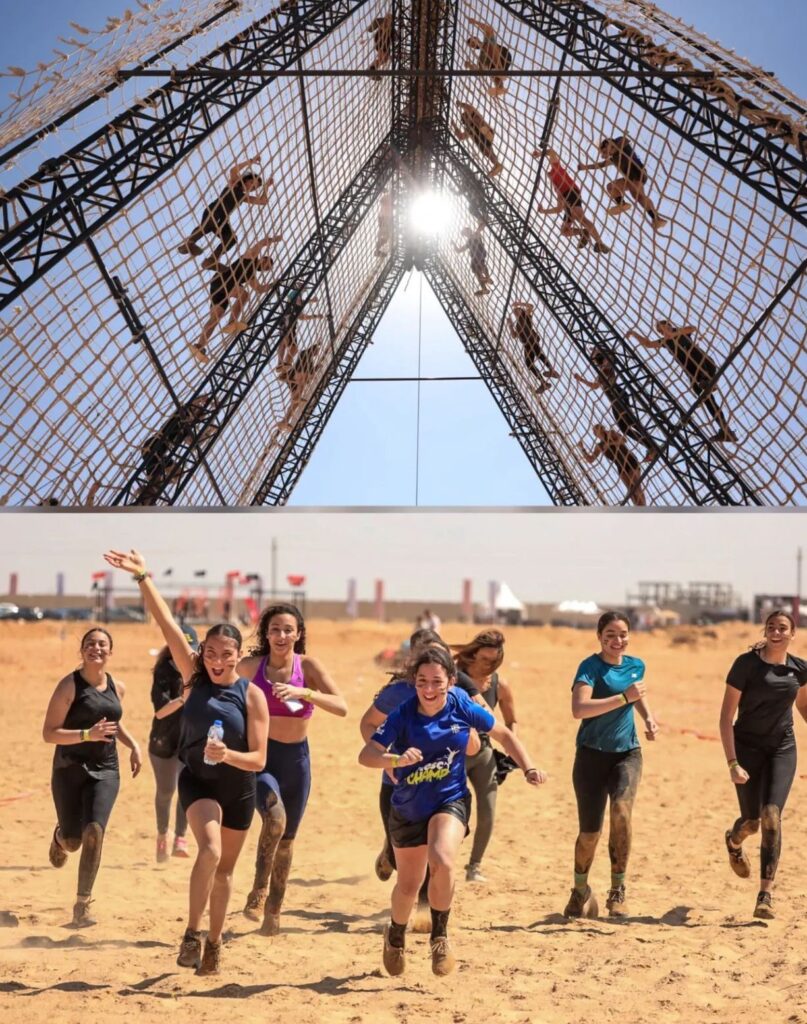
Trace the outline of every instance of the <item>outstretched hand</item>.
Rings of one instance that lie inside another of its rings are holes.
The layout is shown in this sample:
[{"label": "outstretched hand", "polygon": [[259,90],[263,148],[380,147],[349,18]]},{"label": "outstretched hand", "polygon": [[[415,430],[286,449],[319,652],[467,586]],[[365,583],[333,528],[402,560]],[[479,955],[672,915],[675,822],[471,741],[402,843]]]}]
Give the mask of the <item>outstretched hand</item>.
[{"label": "outstretched hand", "polygon": [[133,548],[127,553],[111,549],[103,554],[105,561],[112,566],[123,570],[132,574],[138,574],[145,571],[145,560],[143,556]]}]

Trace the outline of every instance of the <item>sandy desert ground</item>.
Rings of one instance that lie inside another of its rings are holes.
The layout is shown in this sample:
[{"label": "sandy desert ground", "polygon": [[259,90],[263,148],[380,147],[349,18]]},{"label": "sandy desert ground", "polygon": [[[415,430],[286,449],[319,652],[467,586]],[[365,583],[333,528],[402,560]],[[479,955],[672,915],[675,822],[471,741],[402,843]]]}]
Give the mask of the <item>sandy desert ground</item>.
[{"label": "sandy desert ground", "polygon": [[[309,649],[327,664],[350,702],[347,721],[316,713],[312,723],[313,793],[298,842],[280,937],[266,939],[239,913],[250,884],[256,826],[239,864],[221,976],[200,979],[174,965],[183,926],[190,860],[154,864],[153,781],[148,763],[137,781],[126,777],[113,815],[96,888],[98,926],[79,932],[68,929],[78,867],[74,856],[60,872],[48,865],[47,848],[55,817],[48,788],[52,750],[39,737],[44,708],[57,679],[73,666],[82,624],[2,623],[5,786],[0,801],[0,909],[16,915],[20,924],[0,930],[0,1009],[5,1019],[43,1024],[134,1015],[144,1024],[163,1022],[167,1013],[237,1022],[277,1018],[302,1024],[437,1021],[500,1024],[635,1021],[735,1022],[757,1020],[807,1024],[807,899],[801,862],[807,849],[807,763],[803,758],[787,810],[775,922],[753,921],[755,882],[736,879],[726,864],[722,833],[737,814],[716,725],[726,669],[759,633],[747,624],[634,636],[632,651],[648,663],[649,699],[663,727],[657,744],[645,744],[645,769],[636,810],[629,894],[634,917],[624,924],[606,920],[566,923],[560,914],[570,888],[576,817],[570,778],[576,725],[569,714],[569,686],[576,664],[594,649],[594,636],[570,630],[510,629],[504,673],[516,689],[522,737],[552,780],[539,791],[512,775],[500,791],[497,827],[485,866],[490,882],[472,889],[459,880],[452,925],[460,968],[446,980],[431,975],[426,936],[410,936],[407,972],[398,980],[381,973],[381,927],[387,915],[389,885],[377,881],[372,869],[381,834],[376,801],[378,774],[357,766],[359,717],[383,679],[371,656],[406,635],[407,625],[309,623]],[[144,745],[150,720],[150,652],[160,641],[152,626],[115,627],[114,673],[129,684],[126,720]],[[591,876],[602,898],[610,877],[603,843]],[[468,627],[445,626],[449,641],[470,636]],[[797,740],[807,750],[807,728],[798,720]],[[750,849],[756,874],[759,850]]]}]

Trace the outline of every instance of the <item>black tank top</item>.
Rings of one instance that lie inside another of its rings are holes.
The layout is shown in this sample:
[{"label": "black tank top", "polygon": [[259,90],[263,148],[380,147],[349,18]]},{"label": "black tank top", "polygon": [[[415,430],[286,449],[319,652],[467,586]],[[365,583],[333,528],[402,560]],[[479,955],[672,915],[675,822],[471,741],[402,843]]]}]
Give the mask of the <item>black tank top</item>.
[{"label": "black tank top", "polygon": [[[67,729],[89,729],[103,718],[117,723],[122,717],[122,706],[111,675],[106,674],[106,688],[100,691],[85,681],[78,669],[73,674],[75,695],[62,726]],[[53,766],[56,771],[80,763],[88,774],[96,778],[119,774],[117,747],[114,738],[111,742],[99,741],[90,741],[69,745],[56,745]]]},{"label": "black tank top", "polygon": [[498,686],[499,682],[497,673],[493,673],[489,686],[485,691],[480,691],[482,696],[493,712],[498,704]]},{"label": "black tank top", "polygon": [[208,680],[194,684],[182,710],[179,745],[179,757],[191,772],[200,778],[223,779],[235,773],[234,778],[243,779],[244,771],[229,765],[205,765],[203,758],[208,732],[215,720],[221,720],[223,728],[223,741],[227,747],[235,751],[244,752],[248,751],[247,728],[247,690],[251,681],[240,677],[236,682],[228,686],[217,685]]}]

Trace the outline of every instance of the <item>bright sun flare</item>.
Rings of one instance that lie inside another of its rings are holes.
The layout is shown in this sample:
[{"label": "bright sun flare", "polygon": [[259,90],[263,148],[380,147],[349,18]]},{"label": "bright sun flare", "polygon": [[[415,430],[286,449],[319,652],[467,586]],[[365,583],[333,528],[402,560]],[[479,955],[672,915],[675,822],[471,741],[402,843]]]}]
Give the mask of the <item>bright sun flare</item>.
[{"label": "bright sun flare", "polygon": [[449,207],[446,198],[433,192],[422,192],[413,199],[409,211],[409,224],[418,233],[433,235],[437,235],[447,223],[449,212]]}]

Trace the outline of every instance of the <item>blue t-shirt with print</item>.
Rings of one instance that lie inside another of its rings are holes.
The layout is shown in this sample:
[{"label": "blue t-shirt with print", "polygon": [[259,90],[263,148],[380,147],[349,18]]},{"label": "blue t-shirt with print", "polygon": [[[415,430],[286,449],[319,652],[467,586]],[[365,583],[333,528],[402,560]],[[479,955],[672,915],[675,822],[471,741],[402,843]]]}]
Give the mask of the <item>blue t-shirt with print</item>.
[{"label": "blue t-shirt with print", "polygon": [[[627,704],[595,717],[582,720],[577,735],[577,745],[597,750],[616,753],[631,750],[640,746],[635,726],[633,706]],[[624,655],[620,665],[611,665],[598,654],[594,654],[581,663],[575,675],[572,690],[579,682],[593,687],[592,699],[601,699],[622,693],[644,677],[645,665],[640,659]]]},{"label": "blue t-shirt with print", "polygon": [[421,750],[424,759],[417,764],[397,769],[395,773],[397,781],[392,796],[392,805],[401,817],[411,822],[426,820],[445,804],[463,798],[467,791],[465,756],[470,728],[488,732],[495,726],[495,717],[489,710],[476,704],[461,691],[451,687],[447,694],[445,707],[432,716],[421,713],[416,695],[398,706],[372,736],[372,740],[393,752],[402,753],[411,746]]}]

